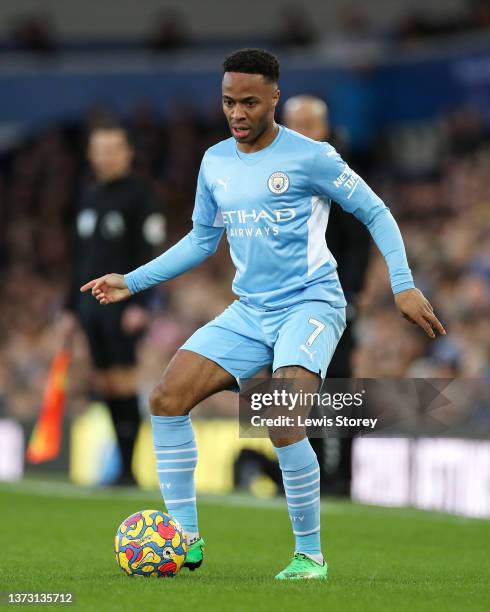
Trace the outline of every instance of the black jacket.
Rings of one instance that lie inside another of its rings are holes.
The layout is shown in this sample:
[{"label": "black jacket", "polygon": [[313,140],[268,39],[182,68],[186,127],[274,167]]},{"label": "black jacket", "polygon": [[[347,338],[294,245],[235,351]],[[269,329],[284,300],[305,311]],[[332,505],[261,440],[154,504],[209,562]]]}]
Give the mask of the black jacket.
[{"label": "black jacket", "polygon": [[[128,176],[110,182],[94,184],[83,193],[75,214],[73,245],[72,271],[66,308],[77,311],[82,298],[78,288],[90,280],[104,274],[113,272],[126,273],[152,259],[155,255],[158,247],[162,247],[165,237],[165,218],[162,205],[149,183],[137,177]],[[137,300],[143,299],[138,295]]]}]

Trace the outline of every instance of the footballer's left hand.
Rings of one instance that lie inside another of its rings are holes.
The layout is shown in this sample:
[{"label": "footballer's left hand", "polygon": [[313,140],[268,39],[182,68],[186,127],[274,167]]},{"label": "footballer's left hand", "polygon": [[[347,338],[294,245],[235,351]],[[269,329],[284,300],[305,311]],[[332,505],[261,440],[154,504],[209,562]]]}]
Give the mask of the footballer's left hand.
[{"label": "footballer's left hand", "polygon": [[396,305],[401,315],[406,319],[412,323],[420,326],[426,332],[429,337],[434,338],[436,337],[434,329],[442,335],[446,335],[446,331],[441,323],[435,315],[432,306],[420,290],[414,288],[400,292],[394,296]]}]

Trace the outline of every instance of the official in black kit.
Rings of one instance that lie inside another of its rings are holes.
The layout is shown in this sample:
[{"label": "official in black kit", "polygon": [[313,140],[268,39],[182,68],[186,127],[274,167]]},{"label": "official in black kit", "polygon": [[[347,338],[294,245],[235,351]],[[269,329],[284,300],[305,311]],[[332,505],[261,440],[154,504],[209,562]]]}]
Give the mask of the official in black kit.
[{"label": "official in black kit", "polygon": [[131,484],[135,483],[131,468],[133,450],[140,422],[138,403],[136,349],[138,340],[148,321],[148,312],[143,301],[147,296],[137,295],[127,302],[116,304],[109,308],[100,308],[97,302],[79,292],[79,287],[89,279],[96,277],[108,270],[131,270],[151,259],[162,246],[165,238],[165,218],[161,203],[149,182],[133,175],[131,170],[133,151],[126,130],[117,124],[95,127],[89,135],[88,156],[96,180],[82,195],[75,217],[75,229],[71,283],[62,325],[66,337],[73,333],[77,320],[86,334],[94,369],[94,389],[110,410],[122,456],[123,470],[116,484]]}]

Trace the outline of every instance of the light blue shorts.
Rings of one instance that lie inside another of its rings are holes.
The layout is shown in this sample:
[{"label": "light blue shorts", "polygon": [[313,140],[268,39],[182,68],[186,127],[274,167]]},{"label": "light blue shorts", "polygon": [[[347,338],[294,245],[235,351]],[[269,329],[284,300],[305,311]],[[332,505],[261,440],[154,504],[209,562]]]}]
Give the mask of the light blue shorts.
[{"label": "light blue shorts", "polygon": [[259,310],[238,300],[233,303],[220,315],[194,333],[181,348],[198,353],[215,362],[237,379],[251,378],[260,370],[271,365],[273,371],[285,366],[297,365],[325,377],[326,371],[346,324],[344,307],[336,308],[323,301],[314,301],[302,302],[284,309],[272,311]]}]

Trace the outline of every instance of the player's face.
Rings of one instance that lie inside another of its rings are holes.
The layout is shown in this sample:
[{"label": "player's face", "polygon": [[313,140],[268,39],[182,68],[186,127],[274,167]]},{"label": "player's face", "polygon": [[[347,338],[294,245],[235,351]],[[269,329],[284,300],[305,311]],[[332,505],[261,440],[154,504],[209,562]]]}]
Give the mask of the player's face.
[{"label": "player's face", "polygon": [[329,127],[324,115],[318,113],[314,106],[305,103],[297,106],[294,110],[286,111],[284,115],[284,124],[289,128],[316,141],[325,141],[329,136]]},{"label": "player's face", "polygon": [[129,173],[133,154],[124,131],[117,129],[101,129],[93,132],[90,138],[88,152],[88,156],[96,176],[101,180],[105,181],[115,179],[123,176]]},{"label": "player's face", "polygon": [[222,95],[223,109],[231,130],[233,137],[240,143],[252,145],[258,141],[262,135],[273,127],[275,109],[279,99],[279,91],[276,84],[268,82],[262,75],[231,72],[226,72],[223,77],[222,88]]}]

